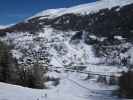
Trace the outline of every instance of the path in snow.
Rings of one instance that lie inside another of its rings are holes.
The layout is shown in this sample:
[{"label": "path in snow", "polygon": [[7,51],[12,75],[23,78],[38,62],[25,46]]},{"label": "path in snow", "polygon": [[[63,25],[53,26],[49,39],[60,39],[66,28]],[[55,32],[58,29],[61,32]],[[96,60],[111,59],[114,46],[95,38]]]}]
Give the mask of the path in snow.
[{"label": "path in snow", "polygon": [[0,100],[118,100],[118,98],[113,97],[111,94],[111,89],[112,91],[115,87],[108,86],[98,83],[96,83],[94,79],[89,80],[85,80],[86,74],[83,74],[75,72],[63,72],[59,75],[61,79],[59,86],[49,89],[45,90],[39,90],[26,88],[18,86],[1,83],[0,84]]}]

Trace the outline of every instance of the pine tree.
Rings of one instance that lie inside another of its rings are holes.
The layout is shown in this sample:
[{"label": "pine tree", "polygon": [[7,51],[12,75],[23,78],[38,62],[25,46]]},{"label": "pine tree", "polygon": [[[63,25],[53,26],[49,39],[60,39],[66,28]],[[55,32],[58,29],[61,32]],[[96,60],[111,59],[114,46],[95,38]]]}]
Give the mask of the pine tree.
[{"label": "pine tree", "polygon": [[121,77],[119,79],[119,92],[120,96],[125,97],[131,99],[133,99],[133,71],[131,70],[127,71],[129,72],[123,72]]},{"label": "pine tree", "polygon": [[9,47],[5,44],[6,43],[0,42],[0,81],[9,83],[16,84],[18,83],[20,78],[18,72],[19,71],[18,68],[16,61],[12,56],[10,52],[10,51]]}]

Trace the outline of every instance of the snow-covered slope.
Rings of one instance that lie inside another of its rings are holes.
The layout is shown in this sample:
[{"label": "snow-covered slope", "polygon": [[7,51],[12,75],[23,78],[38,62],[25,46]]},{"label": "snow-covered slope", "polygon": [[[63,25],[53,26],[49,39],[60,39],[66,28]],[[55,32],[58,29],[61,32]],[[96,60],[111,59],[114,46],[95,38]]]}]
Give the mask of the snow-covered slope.
[{"label": "snow-covered slope", "polygon": [[[31,59],[30,57],[30,53],[28,52],[33,51],[31,52],[36,51],[41,52],[45,46],[48,50],[47,51],[50,56],[50,65],[58,67],[61,67],[65,65],[88,64],[92,63],[95,64],[101,62],[102,60],[98,59],[100,58],[95,57],[94,53],[92,50],[92,49],[91,45],[89,45],[85,44],[83,40],[80,40],[78,44],[75,44],[71,43],[71,40],[72,36],[76,34],[76,32],[71,32],[73,31],[68,32],[64,32],[55,30],[54,29],[49,27],[50,28],[44,28],[44,32],[39,32],[38,34],[34,35],[27,33],[21,33],[7,34],[7,36],[5,39],[3,38],[2,37],[3,41],[9,41],[9,44],[14,45],[15,45],[15,50],[16,51],[12,50],[13,56],[17,58],[19,61],[19,59],[24,61],[26,64],[25,60],[27,59],[28,61],[28,58]],[[22,51],[26,50],[29,55],[25,54],[27,53]],[[41,39],[37,41],[36,41],[37,39]],[[20,63],[22,63],[21,61]]]},{"label": "snow-covered slope", "polygon": [[81,14],[86,14],[95,13],[102,9],[109,8],[107,9],[111,9],[113,7],[118,6],[120,7],[133,3],[133,1],[131,0],[101,0],[96,2],[85,4],[80,5],[73,7],[67,8],[53,9],[49,9],[41,12],[37,14],[30,18],[32,18],[42,16],[50,18],[58,17],[62,15],[70,13]]},{"label": "snow-covered slope", "polygon": [[118,87],[114,86],[111,86],[109,87],[106,85],[98,83],[100,84],[96,84],[95,81],[95,80],[88,81],[84,80],[84,79],[86,75],[84,74],[79,74],[75,72],[76,73],[66,73],[60,74],[61,82],[60,80],[60,85],[54,88],[45,90],[38,90],[26,88],[18,86],[1,83],[0,84],[0,100],[35,100],[117,100],[119,99],[114,96],[111,97],[111,90],[113,90]]},{"label": "snow-covered slope", "polygon": [[4,29],[12,26],[15,24],[11,24],[7,25],[0,25],[0,29]]}]

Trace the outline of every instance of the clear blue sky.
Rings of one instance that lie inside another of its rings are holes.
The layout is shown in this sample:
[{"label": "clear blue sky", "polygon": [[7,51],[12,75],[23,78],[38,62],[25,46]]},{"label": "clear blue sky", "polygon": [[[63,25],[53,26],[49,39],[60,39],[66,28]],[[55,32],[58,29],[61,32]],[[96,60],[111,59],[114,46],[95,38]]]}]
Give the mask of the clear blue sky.
[{"label": "clear blue sky", "polygon": [[18,22],[23,20],[28,17],[32,16],[34,14],[38,13],[38,12],[46,9],[55,8],[68,7],[84,3],[87,3],[92,2],[97,0],[0,0],[0,25],[4,25]]}]

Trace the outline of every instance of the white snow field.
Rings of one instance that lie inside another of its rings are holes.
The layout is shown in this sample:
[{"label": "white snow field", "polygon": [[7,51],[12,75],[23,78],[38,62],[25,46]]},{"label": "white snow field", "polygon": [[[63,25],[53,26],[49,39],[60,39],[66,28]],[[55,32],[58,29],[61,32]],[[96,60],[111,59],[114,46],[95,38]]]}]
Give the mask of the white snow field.
[{"label": "white snow field", "polygon": [[0,29],[4,29],[9,27],[15,24],[10,24],[8,25],[0,25]]},{"label": "white snow field", "polygon": [[6,84],[4,83],[0,83],[0,100],[118,100],[118,98],[111,96],[111,91],[118,87],[112,86],[107,86],[99,83],[99,84],[94,81],[96,80],[90,80],[88,81],[84,80],[85,76],[86,76],[85,74],[81,74],[74,72],[73,73],[69,72],[70,73],[66,73],[60,74],[60,76],[61,80],[59,85],[56,87],[50,88],[46,90],[38,90],[26,88],[18,86]]},{"label": "white snow field", "polygon": [[32,18],[42,16],[50,18],[58,17],[62,15],[71,13],[80,14],[86,14],[95,13],[102,9],[108,8],[111,9],[113,7],[118,6],[120,7],[133,3],[133,1],[131,0],[100,0],[92,3],[84,4],[83,4],[76,6],[68,8],[64,8],[50,9],[43,11],[29,18],[29,19]]}]

